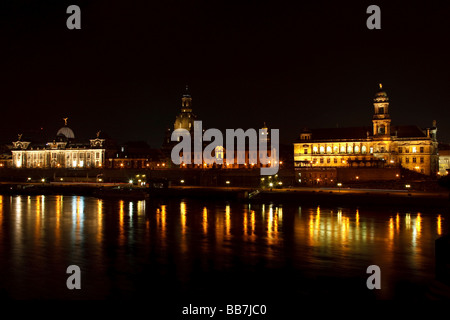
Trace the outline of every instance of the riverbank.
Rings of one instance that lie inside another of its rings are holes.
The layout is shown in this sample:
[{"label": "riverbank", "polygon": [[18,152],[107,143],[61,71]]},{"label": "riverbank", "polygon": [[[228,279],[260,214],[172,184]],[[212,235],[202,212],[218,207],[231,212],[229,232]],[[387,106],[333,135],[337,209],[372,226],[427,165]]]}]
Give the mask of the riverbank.
[{"label": "riverbank", "polygon": [[30,184],[0,184],[0,194],[7,195],[78,195],[102,198],[137,199],[153,199],[188,198],[206,200],[218,200],[239,201],[257,203],[275,202],[279,203],[288,202],[300,202],[304,204],[317,205],[321,204],[346,205],[409,206],[444,207],[450,207],[449,191],[431,192],[408,190],[338,188],[310,188],[260,189],[241,187],[206,187],[178,186],[167,188],[143,188],[124,183],[120,184],[78,183],[50,183]]}]

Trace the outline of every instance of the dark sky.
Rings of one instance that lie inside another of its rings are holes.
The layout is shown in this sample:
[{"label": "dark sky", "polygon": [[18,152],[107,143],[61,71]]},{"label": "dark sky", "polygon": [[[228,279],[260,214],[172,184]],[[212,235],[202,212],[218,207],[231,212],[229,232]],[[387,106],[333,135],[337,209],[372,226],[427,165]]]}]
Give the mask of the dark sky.
[{"label": "dark sky", "polygon": [[[1,0],[0,5],[1,74],[0,97],[2,117],[0,132],[2,141],[10,141],[19,133],[42,128],[52,138],[63,124],[62,117],[69,117],[69,124],[79,139],[93,137],[98,129],[123,142],[129,140],[146,140],[155,148],[161,145],[165,127],[171,127],[180,108],[180,98],[185,85],[189,84],[195,111],[205,127],[224,128],[259,128],[265,121],[271,128],[279,128],[282,142],[288,143],[294,140],[302,128],[370,125],[373,112],[372,99],[381,81],[391,100],[392,124],[415,124],[425,128],[437,119],[439,140],[450,142],[450,4],[449,0],[412,2],[394,1],[302,1],[291,2],[258,0],[158,1],[34,1]],[[81,30],[67,30],[66,25],[66,7],[75,3],[81,7]],[[381,7],[381,30],[368,30],[366,9],[372,3]]]}]

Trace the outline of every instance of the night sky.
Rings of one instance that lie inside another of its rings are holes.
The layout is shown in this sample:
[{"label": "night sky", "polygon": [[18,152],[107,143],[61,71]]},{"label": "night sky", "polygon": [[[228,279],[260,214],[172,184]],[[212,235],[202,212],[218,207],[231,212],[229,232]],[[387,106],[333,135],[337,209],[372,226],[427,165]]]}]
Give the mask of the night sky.
[{"label": "night sky", "polygon": [[[260,128],[265,121],[270,128],[279,128],[281,141],[291,143],[303,127],[370,126],[373,112],[372,100],[381,81],[391,100],[390,111],[393,125],[410,124],[427,127],[437,120],[439,141],[450,142],[450,4],[449,0],[413,2],[385,1],[301,1],[171,1],[31,1],[2,0],[0,4],[1,74],[0,99],[2,116],[0,142],[10,142],[19,133],[41,129],[52,139],[66,116],[78,139],[92,138],[98,129],[119,141],[145,140],[153,147],[160,147],[166,127],[171,127],[180,109],[182,92],[188,83],[193,99],[193,109],[206,128]],[[75,3],[81,7],[81,30],[68,30],[66,26],[66,7]],[[381,30],[368,30],[366,9],[371,3],[381,7]]]}]

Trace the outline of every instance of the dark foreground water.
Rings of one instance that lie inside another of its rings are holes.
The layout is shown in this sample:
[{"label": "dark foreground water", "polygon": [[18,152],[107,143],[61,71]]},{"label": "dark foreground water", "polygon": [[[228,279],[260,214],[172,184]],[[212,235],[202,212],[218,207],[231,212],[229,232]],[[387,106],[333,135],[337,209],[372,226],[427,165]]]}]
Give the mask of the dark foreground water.
[{"label": "dark foreground water", "polygon": [[[0,297],[19,299],[146,299],[148,303],[171,300],[187,303],[218,299],[226,303],[251,301],[262,304],[286,298],[305,299],[311,298],[332,299],[425,299],[426,288],[434,277],[434,240],[448,232],[448,213],[434,208],[431,212],[384,208],[368,208],[306,207],[299,205],[251,205],[239,203],[187,201],[172,200],[168,202],[105,200],[87,197],[65,196],[0,196]],[[373,263],[381,268],[381,290],[368,290],[366,286],[366,268]],[[81,270],[81,290],[68,290],[66,286],[66,267],[77,264]]]}]

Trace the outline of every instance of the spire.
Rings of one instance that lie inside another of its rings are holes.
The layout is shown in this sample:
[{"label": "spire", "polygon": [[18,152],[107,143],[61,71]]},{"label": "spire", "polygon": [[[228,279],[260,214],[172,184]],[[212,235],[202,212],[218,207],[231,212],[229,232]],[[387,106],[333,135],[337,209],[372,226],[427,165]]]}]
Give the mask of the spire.
[{"label": "spire", "polygon": [[190,94],[189,93],[189,89],[187,84],[186,87],[184,94],[183,92],[182,101],[182,112],[192,112],[192,98]]},{"label": "spire", "polygon": [[183,95],[183,97],[191,97],[190,93],[189,92],[189,88],[187,84],[185,87],[185,91]]},{"label": "spire", "polygon": [[68,117],[64,118],[63,119],[65,123],[65,126],[67,126]]}]

